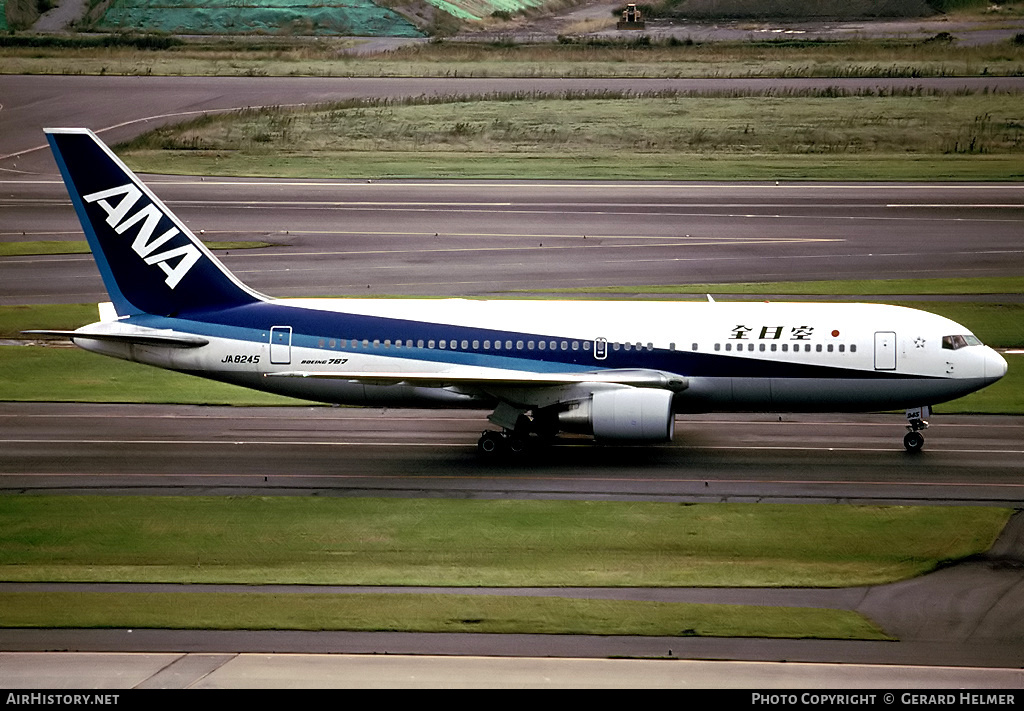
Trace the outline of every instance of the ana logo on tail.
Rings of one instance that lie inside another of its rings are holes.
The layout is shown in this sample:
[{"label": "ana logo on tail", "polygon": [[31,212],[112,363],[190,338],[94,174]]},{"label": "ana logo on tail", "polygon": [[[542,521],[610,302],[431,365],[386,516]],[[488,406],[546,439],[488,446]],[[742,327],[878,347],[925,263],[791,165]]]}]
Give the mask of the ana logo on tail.
[{"label": "ana logo on tail", "polygon": [[[106,222],[121,236],[130,228],[142,222],[132,244],[133,251],[143,258],[147,265],[158,265],[166,275],[165,282],[170,289],[174,289],[182,279],[201,258],[200,250],[191,243],[154,254],[156,250],[160,248],[180,232],[178,228],[172,227],[159,236],[154,238],[159,222],[165,215],[152,203],[146,204],[133,214],[128,215],[142,196],[142,190],[130,183],[124,185],[84,195],[83,200],[88,203],[97,203],[107,214]],[[117,196],[124,196],[113,206],[108,200]],[[177,258],[176,265],[171,263]]]}]

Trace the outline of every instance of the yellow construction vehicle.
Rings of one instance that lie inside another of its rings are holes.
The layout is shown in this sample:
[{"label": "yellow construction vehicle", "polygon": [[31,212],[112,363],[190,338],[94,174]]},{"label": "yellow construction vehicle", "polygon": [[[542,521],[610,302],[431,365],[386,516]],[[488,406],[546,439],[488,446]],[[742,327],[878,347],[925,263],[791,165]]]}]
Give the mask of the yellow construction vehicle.
[{"label": "yellow construction vehicle", "polygon": [[634,2],[626,5],[622,13],[622,17],[617,23],[617,29],[643,29],[645,26],[641,11]]}]

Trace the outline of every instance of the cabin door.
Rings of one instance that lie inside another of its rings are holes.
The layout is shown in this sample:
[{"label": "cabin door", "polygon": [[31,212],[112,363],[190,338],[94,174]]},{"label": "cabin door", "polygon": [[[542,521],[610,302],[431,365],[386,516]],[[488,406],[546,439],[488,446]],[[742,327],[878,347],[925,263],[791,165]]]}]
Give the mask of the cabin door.
[{"label": "cabin door", "polygon": [[897,366],[896,343],[896,336],[895,332],[875,332],[875,339],[874,361],[876,370],[895,370]]},{"label": "cabin door", "polygon": [[271,328],[270,337],[270,360],[271,364],[287,365],[291,363],[292,326],[275,326]]}]

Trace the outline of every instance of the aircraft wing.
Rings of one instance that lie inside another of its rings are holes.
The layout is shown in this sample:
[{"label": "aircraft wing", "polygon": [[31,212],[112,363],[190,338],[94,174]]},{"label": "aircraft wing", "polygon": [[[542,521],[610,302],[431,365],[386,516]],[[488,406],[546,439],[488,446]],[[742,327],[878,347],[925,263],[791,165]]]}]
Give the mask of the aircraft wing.
[{"label": "aircraft wing", "polygon": [[441,372],[377,372],[355,371],[287,371],[265,374],[269,377],[312,378],[342,380],[372,385],[408,385],[424,387],[478,386],[483,387],[537,387],[587,384],[608,384],[679,391],[685,390],[688,385],[687,379],[678,375],[656,370],[642,369],[609,369],[597,371],[552,373],[517,371],[460,370]]}]

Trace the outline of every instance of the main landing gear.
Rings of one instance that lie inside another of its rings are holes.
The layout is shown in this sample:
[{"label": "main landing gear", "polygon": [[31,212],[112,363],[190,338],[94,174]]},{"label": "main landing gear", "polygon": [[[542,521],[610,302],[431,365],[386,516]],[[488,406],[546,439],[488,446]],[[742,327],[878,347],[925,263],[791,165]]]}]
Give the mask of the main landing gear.
[{"label": "main landing gear", "polygon": [[502,452],[510,452],[514,454],[522,453],[527,448],[527,438],[512,431],[499,432],[491,430],[485,430],[478,441],[478,449],[483,455],[492,456]]},{"label": "main landing gear", "polygon": [[908,422],[907,427],[908,431],[904,438],[904,445],[907,451],[911,453],[919,453],[923,448],[925,439],[921,431],[928,428],[929,424],[924,418],[930,416],[931,412],[931,408],[927,406],[924,407],[909,409],[906,412]]},{"label": "main landing gear", "polygon": [[524,453],[527,449],[546,445],[553,442],[558,432],[557,422],[553,413],[530,413],[504,403],[500,403],[488,419],[494,424],[502,427],[501,431],[487,430],[483,431],[478,442],[478,449],[481,454],[490,457],[505,453],[516,455]]}]

